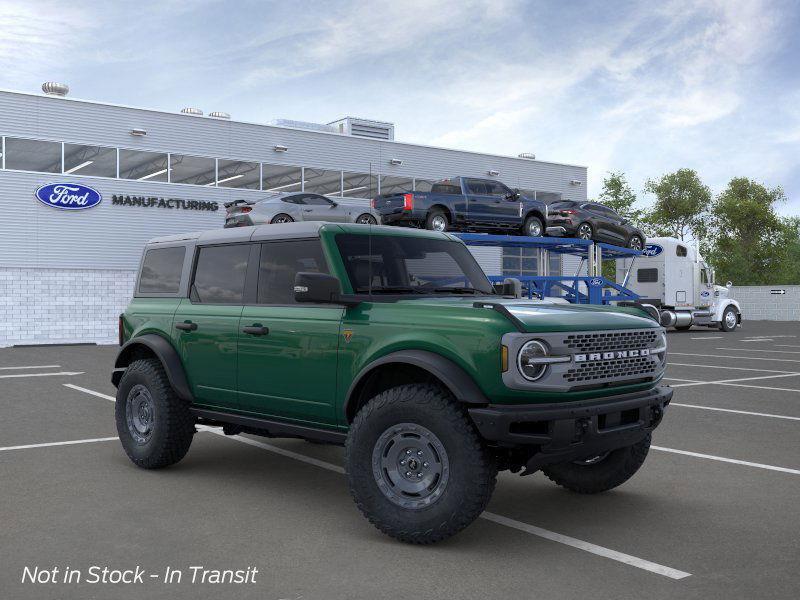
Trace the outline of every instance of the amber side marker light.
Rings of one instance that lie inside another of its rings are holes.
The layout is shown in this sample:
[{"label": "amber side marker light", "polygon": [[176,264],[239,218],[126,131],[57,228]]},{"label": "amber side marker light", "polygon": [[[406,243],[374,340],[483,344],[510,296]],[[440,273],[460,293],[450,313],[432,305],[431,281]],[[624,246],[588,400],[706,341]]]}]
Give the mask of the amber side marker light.
[{"label": "amber side marker light", "polygon": [[501,362],[502,372],[508,371],[508,349],[505,345],[501,345]]}]

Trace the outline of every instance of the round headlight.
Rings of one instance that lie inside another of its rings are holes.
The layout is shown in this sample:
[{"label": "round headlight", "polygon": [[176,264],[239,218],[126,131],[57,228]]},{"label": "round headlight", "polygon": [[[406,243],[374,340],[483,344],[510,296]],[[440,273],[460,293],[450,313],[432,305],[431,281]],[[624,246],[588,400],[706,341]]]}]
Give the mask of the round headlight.
[{"label": "round headlight", "polygon": [[544,374],[547,368],[547,363],[537,364],[537,359],[547,358],[549,352],[548,348],[544,343],[537,340],[533,340],[524,344],[519,352],[517,360],[519,370],[525,379],[531,381],[535,381],[541,378]]}]

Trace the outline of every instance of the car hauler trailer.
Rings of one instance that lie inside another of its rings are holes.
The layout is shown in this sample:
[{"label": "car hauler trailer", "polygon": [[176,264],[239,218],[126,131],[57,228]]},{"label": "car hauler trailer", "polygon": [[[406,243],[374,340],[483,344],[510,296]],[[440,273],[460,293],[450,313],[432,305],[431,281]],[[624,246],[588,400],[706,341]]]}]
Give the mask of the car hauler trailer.
[{"label": "car hauler trailer", "polygon": [[617,281],[636,294],[642,304],[649,304],[659,309],[661,326],[687,330],[693,325],[719,328],[724,331],[733,331],[741,323],[742,317],[739,303],[729,297],[731,284],[720,286],[715,284],[714,271],[705,262],[696,249],[675,238],[665,237],[661,238],[649,238],[645,248],[639,257],[617,259],[616,277]]}]

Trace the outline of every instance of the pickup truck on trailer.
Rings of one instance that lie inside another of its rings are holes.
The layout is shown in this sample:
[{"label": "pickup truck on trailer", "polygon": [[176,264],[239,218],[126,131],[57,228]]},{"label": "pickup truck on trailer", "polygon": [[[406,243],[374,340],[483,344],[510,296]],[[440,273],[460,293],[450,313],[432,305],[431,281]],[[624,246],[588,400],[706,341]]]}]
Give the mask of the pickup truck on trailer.
[{"label": "pickup truck on trailer", "polygon": [[522,194],[495,180],[463,177],[454,177],[435,182],[430,192],[410,192],[381,195],[372,200],[372,207],[380,213],[382,224],[414,226],[436,231],[463,230],[513,233],[536,237],[545,235],[548,210],[544,202]]},{"label": "pickup truck on trailer", "polygon": [[[344,462],[352,495],[359,509],[381,532],[410,543],[431,543],[447,538],[470,524],[483,510],[492,495],[498,469],[530,474],[540,470],[556,484],[582,494],[600,493],[625,483],[642,465],[673,390],[660,384],[666,365],[666,336],[662,327],[639,307],[585,307],[498,295],[463,242],[450,234],[372,225],[302,222],[222,229],[155,239],[146,244],[133,299],[120,320],[120,349],[111,380],[117,388],[116,423],[122,445],[134,464],[151,470],[179,462],[187,452],[199,425],[222,428],[223,433],[302,438],[345,446]],[[252,477],[269,477],[255,468]]]}]

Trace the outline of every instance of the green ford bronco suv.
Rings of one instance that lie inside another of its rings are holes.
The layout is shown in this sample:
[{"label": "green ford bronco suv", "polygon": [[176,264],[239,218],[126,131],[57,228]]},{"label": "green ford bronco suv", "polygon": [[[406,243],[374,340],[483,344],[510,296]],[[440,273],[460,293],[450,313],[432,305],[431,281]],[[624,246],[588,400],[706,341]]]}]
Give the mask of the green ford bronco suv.
[{"label": "green ford bronco suv", "polygon": [[186,455],[198,425],[221,427],[226,434],[253,434],[271,437],[296,437],[345,446],[345,464],[351,492],[359,509],[382,532],[406,542],[429,543],[447,538],[470,524],[488,504],[499,469],[530,474],[539,470],[556,483],[579,493],[598,493],[622,484],[640,468],[648,452],[652,430],[659,424],[673,391],[659,385],[667,361],[664,329],[637,307],[589,307],[503,296],[494,289],[465,245],[450,234],[379,226],[312,223],[295,223],[210,231],[155,239],[146,245],[133,299],[120,320],[120,349],[111,381],[117,386],[116,425],[126,453],[141,468],[160,468],[176,463]]}]

